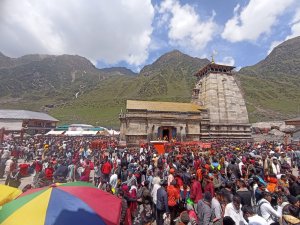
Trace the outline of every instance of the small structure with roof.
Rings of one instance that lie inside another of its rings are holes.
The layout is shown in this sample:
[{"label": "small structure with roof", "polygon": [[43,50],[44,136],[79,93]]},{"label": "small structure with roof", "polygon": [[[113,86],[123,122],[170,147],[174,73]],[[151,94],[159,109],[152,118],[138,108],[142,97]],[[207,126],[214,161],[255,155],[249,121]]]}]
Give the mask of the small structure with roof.
[{"label": "small structure with roof", "polygon": [[299,142],[300,144],[300,117],[296,117],[298,118],[288,119],[290,120],[285,120],[285,124],[287,125],[291,125],[295,126],[295,128],[291,133],[291,135],[292,141],[297,142]]},{"label": "small structure with roof", "polygon": [[52,129],[56,127],[58,120],[51,116],[45,113],[31,111],[25,110],[10,110],[6,109],[4,110],[0,110],[0,128],[2,131],[2,133],[21,133],[19,134],[27,133],[32,135],[37,134],[44,134]]}]

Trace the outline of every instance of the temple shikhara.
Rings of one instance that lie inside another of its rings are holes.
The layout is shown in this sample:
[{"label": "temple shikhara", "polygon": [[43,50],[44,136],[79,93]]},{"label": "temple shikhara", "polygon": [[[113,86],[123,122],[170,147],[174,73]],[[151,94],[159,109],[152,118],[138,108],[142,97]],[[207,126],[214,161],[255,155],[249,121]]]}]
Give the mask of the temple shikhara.
[{"label": "temple shikhara", "polygon": [[235,67],[217,64],[212,62],[197,72],[195,75],[198,79],[194,89],[193,90],[191,103],[161,102],[127,100],[126,111],[120,114],[120,119],[121,123],[120,134],[121,140],[125,141],[129,145],[135,145],[142,141],[146,142],[154,140],[165,140],[169,141],[173,139],[180,141],[195,141],[213,139],[238,139],[243,140],[251,138],[251,131],[245,101],[241,92],[235,79],[233,70]]}]

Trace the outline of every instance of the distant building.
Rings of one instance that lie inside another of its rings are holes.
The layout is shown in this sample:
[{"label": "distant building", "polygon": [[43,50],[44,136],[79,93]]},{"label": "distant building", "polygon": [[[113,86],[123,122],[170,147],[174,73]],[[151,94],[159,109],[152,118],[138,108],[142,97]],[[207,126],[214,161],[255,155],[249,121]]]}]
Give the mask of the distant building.
[{"label": "distant building", "polygon": [[0,129],[6,133],[27,133],[32,135],[37,134],[44,134],[56,127],[58,120],[51,116],[45,113],[29,111],[25,110],[0,110]]},{"label": "distant building", "polygon": [[288,119],[290,120],[285,120],[285,124],[287,125],[291,125],[295,126],[295,130],[293,130],[293,132],[291,134],[292,141],[299,142],[300,142],[300,117],[296,117],[298,118]]},{"label": "distant building", "polygon": [[195,141],[211,139],[232,139],[247,140],[251,139],[251,132],[246,105],[241,92],[235,80],[233,72],[234,67],[230,66],[216,64],[212,62],[195,74],[198,80],[192,94],[192,99],[191,103],[160,102],[140,101],[127,100],[126,112],[120,114],[121,127],[120,130],[120,139],[127,142],[128,145],[137,145],[140,141],[145,142],[153,140],[168,140],[175,139],[181,141]]}]

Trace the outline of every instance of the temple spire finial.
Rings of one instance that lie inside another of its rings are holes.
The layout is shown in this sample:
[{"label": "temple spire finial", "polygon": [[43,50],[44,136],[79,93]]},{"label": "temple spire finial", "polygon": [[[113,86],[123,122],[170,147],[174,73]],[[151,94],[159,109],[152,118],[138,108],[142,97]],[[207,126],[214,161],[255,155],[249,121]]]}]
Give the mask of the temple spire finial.
[{"label": "temple spire finial", "polygon": [[214,51],[211,56],[211,64],[214,64],[215,63],[214,58]]}]

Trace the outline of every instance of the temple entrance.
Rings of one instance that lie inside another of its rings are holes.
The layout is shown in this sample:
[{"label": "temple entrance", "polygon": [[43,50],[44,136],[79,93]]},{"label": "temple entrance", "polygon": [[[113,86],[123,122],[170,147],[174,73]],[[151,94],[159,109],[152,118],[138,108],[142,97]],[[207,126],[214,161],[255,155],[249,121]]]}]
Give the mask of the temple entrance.
[{"label": "temple entrance", "polygon": [[170,139],[170,135],[169,131],[170,133],[169,129],[164,128],[162,132],[163,141],[164,140],[169,141]]},{"label": "temple entrance", "polygon": [[169,141],[176,138],[176,128],[171,126],[163,126],[158,128],[158,139],[162,140]]}]

